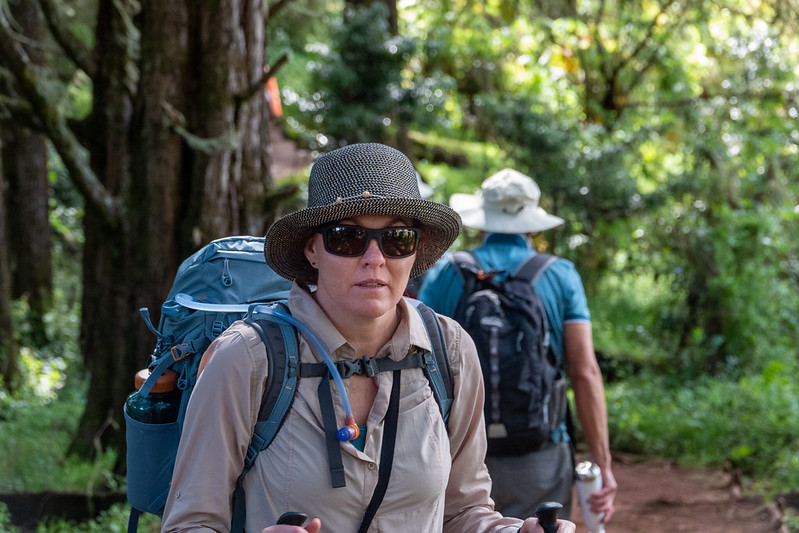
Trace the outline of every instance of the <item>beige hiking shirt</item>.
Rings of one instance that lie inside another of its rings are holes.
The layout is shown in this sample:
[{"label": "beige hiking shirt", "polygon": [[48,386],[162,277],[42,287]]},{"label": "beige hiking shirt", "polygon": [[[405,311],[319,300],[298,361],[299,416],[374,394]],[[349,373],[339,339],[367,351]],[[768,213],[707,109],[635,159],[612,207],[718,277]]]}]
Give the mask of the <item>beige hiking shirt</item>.
[{"label": "beige hiking shirt", "polygon": [[[490,493],[490,479],[484,463],[486,444],[483,417],[483,388],[481,372],[474,343],[454,321],[441,315],[456,391],[447,430],[429,384],[421,369],[402,370],[400,408],[394,463],[387,492],[368,531],[373,532],[416,533],[425,532],[516,532],[522,521],[494,513]],[[232,494],[257,417],[267,376],[267,354],[258,334],[243,322],[235,323],[210,346],[206,365],[190,400],[163,522],[164,532],[201,531],[230,531]],[[347,487],[332,489],[317,390],[320,378],[300,378],[291,410],[272,444],[260,454],[245,480],[248,532],[259,533],[285,511],[299,511],[321,519],[323,533],[356,533],[378,480],[381,445],[393,374],[386,372],[375,377],[379,389],[367,421],[368,429],[363,453],[349,443],[341,444]],[[309,294],[295,284],[291,291],[288,304],[293,316],[310,327],[335,360],[359,358]],[[423,322],[413,307],[404,300],[399,303],[402,319],[395,335],[375,356],[402,359],[410,350],[431,348]],[[301,335],[300,358],[303,362],[322,362]],[[343,423],[344,413],[337,390],[331,382],[338,425]]]}]

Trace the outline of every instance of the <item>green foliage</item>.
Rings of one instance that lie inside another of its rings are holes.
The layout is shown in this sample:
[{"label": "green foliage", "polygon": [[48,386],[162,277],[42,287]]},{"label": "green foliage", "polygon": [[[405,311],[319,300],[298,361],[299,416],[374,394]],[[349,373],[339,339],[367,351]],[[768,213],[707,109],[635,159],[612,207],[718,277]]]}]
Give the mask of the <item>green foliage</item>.
[{"label": "green foliage", "polygon": [[734,381],[704,378],[688,382],[647,374],[608,386],[607,393],[611,446],[616,450],[677,459],[687,464],[719,467],[727,462],[741,469],[744,474],[768,481],[760,482],[771,491],[784,491],[797,485],[796,453],[799,443],[795,429],[799,424],[799,387],[792,377],[797,369],[774,361],[759,375]]},{"label": "green foliage", "polygon": [[10,524],[11,517],[6,504],[0,501],[0,532],[7,533],[18,533],[18,530],[12,526]]},{"label": "green foliage", "polygon": [[91,493],[99,490],[118,489],[121,482],[110,474],[116,455],[114,451],[106,451],[93,463],[88,463],[73,457],[66,457],[66,452],[83,408],[85,386],[76,383],[61,387],[65,378],[60,370],[36,360],[25,352],[26,372],[30,388],[17,397],[4,399],[4,414],[0,421],[0,486],[3,491],[23,491],[59,490]]},{"label": "green foliage", "polygon": [[594,344],[605,357],[604,363],[605,380],[625,379],[642,368],[667,373],[678,340],[675,336],[675,330],[667,324],[663,312],[674,304],[675,296],[666,277],[655,278],[642,273],[628,273],[603,278],[596,289],[596,294],[587,293],[591,308]]},{"label": "green foliage", "polygon": [[310,139],[311,146],[336,146],[354,142],[385,141],[396,108],[408,105],[412,95],[402,84],[402,70],[415,46],[413,40],[399,36],[390,36],[388,29],[388,12],[385,4],[376,2],[367,7],[345,8],[343,20],[334,22],[330,44],[317,43],[307,48],[313,55],[307,66],[311,74],[310,81],[313,92],[305,92],[296,103],[302,111],[300,123],[308,130],[322,132]]},{"label": "green foliage", "polygon": [[[66,452],[84,405],[86,384],[78,342],[80,319],[80,274],[79,263],[82,234],[80,230],[80,208],[75,205],[76,197],[65,182],[65,175],[57,160],[51,159],[51,181],[54,197],[51,213],[51,223],[61,237],[55,239],[53,308],[44,316],[48,342],[45,346],[34,349],[25,343],[20,350],[22,385],[18,393],[11,395],[0,392],[0,490],[59,490],[85,492],[118,488],[121,483],[109,473],[117,455],[112,451],[104,452],[96,462],[88,463],[66,457]],[[15,325],[23,340],[28,337],[24,301],[16,305]]]},{"label": "green foliage", "polygon": [[[117,504],[106,510],[101,512],[96,519],[79,524],[69,521],[54,519],[48,519],[38,525],[35,533],[62,533],[66,532],[77,533],[126,533],[129,507],[122,504]],[[139,520],[138,531],[144,533],[157,533],[160,529],[160,520],[152,515],[143,515]],[[0,503],[0,533],[20,533],[19,529],[12,526],[10,520],[10,515],[5,504]]]},{"label": "green foliage", "polygon": [[[331,26],[336,18],[340,18],[344,5],[344,1],[334,0],[327,0],[323,2],[316,0],[294,0],[282,6],[278,12],[273,14],[270,9],[267,29],[268,33],[268,51],[271,62],[284,53],[293,54],[302,52],[308,42],[326,42],[329,38]],[[292,63],[298,69],[291,74],[297,74],[304,69],[305,61],[289,61],[285,68],[292,68]],[[293,76],[286,76],[293,80]]]}]

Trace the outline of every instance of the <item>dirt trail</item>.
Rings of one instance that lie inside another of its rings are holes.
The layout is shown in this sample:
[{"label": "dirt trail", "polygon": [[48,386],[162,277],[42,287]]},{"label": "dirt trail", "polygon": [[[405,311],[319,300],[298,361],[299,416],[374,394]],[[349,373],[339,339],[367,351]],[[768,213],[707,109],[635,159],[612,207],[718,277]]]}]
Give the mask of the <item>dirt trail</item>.
[{"label": "dirt trail", "polygon": [[[723,472],[686,469],[677,467],[667,461],[642,461],[634,456],[614,456],[614,473],[619,486],[615,514],[606,528],[606,533],[660,533],[691,532],[714,533],[762,533],[779,532],[778,526],[773,525],[767,506],[757,497],[739,497],[736,489],[730,483],[730,477]],[[575,506],[572,519],[578,526],[578,531],[585,531],[575,489],[574,498]]]}]

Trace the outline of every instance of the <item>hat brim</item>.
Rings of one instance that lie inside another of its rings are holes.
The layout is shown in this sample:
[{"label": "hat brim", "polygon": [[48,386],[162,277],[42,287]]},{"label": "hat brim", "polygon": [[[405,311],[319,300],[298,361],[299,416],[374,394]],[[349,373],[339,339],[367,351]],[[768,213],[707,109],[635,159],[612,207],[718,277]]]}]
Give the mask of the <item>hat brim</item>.
[{"label": "hat brim", "polygon": [[448,206],[424,199],[382,198],[371,198],[326,206],[307,208],[283,216],[270,227],[265,237],[264,252],[267,263],[278,274],[292,281],[296,280],[315,285],[318,271],[310,265],[305,256],[304,248],[314,229],[321,225],[362,215],[374,215],[393,216],[413,219],[418,223],[422,233],[411,272],[411,278],[420,275],[433,265],[448,249],[460,233],[462,225],[459,215]]},{"label": "hat brim", "polygon": [[511,214],[496,210],[487,210],[480,195],[475,195],[456,193],[451,196],[449,204],[451,208],[459,214],[464,226],[488,232],[511,234],[534,233],[558,227],[565,222],[562,218],[549,214],[540,207],[526,207],[518,212]]}]

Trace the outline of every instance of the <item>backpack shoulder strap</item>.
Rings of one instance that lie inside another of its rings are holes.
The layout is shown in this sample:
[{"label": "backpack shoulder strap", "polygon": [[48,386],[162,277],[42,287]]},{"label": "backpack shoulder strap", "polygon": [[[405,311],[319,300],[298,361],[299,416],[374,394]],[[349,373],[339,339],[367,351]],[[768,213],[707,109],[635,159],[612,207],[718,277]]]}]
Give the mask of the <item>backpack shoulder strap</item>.
[{"label": "backpack shoulder strap", "polygon": [[[462,284],[462,292],[456,304],[452,315],[455,319],[461,321],[466,303],[472,293],[476,291],[486,276],[484,269],[472,251],[458,250],[449,255],[449,259],[460,277]],[[490,277],[493,277],[494,272],[492,272]]]},{"label": "backpack shoulder strap", "polygon": [[[292,402],[299,375],[299,342],[297,329],[289,323],[275,320],[260,319],[251,321],[251,324],[264,342],[268,356],[268,377],[261,404],[258,419],[254,431],[255,444],[265,449],[275,437]],[[279,304],[283,312],[290,313],[284,304]],[[262,444],[257,442],[258,437],[263,440]]]},{"label": "backpack shoulder strap", "polygon": [[479,262],[472,252],[463,250],[458,250],[451,253],[449,257],[451,262],[457,267],[461,268],[463,266],[467,265],[472,266],[479,269],[481,266]]},{"label": "backpack shoulder strap", "polygon": [[548,267],[558,259],[558,257],[550,254],[541,253],[537,253],[524,261],[517,269],[513,276],[518,279],[521,279],[533,284]]},{"label": "backpack shoulder strap", "polygon": [[413,305],[423,320],[432,348],[432,355],[426,358],[424,372],[430,384],[440,408],[445,425],[448,421],[449,414],[454,397],[454,385],[449,363],[449,359],[442,327],[434,311],[420,301],[408,298],[407,301]]},{"label": "backpack shoulder strap", "polygon": [[[244,320],[258,333],[265,345],[268,356],[268,376],[255,428],[245,458],[243,469],[236,482],[233,497],[233,511],[231,532],[243,532],[246,518],[246,514],[243,479],[253,465],[258,454],[269,446],[282,425],[293,400],[299,375],[299,348],[298,333],[295,327],[286,322],[272,319],[263,319],[255,320],[248,318]],[[280,303],[281,310],[288,313],[288,307]]]}]

